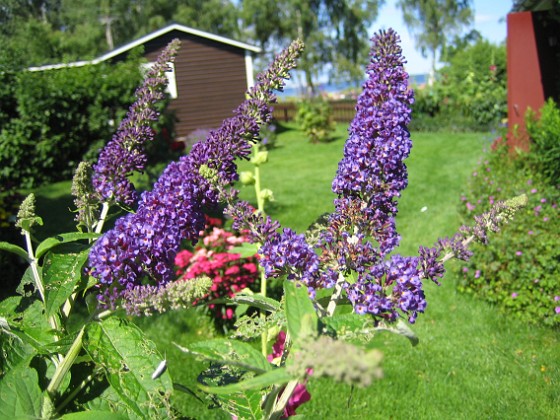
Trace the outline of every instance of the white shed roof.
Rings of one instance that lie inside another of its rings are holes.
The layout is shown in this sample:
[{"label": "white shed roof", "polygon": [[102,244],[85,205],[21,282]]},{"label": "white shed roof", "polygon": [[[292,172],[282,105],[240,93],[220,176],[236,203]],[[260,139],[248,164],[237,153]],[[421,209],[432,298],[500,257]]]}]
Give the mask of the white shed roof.
[{"label": "white shed roof", "polygon": [[228,38],[192,28],[187,26],[175,23],[153,32],[127,44],[108,52],[96,58],[91,60],[40,66],[32,67],[27,68],[30,71],[38,71],[68,67],[78,67],[90,64],[96,64],[112,58],[167,33],[175,30],[222,43],[256,53],[261,53],[261,48],[233,40]]}]

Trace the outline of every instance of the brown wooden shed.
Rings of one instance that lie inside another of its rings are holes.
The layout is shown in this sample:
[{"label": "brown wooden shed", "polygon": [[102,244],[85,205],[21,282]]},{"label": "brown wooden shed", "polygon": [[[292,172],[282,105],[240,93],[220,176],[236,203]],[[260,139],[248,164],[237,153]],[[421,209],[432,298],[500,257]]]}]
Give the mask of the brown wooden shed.
[{"label": "brown wooden shed", "polygon": [[176,119],[175,128],[176,140],[182,141],[192,132],[197,129],[217,128],[223,120],[231,116],[233,111],[244,99],[247,88],[253,85],[253,54],[260,53],[260,48],[254,46],[178,24],[172,24],[111,51],[93,60],[29,68],[33,71],[52,69],[68,66],[79,66],[108,61],[117,61],[123,59],[133,48],[144,45],[144,56],[152,63],[170,41],[177,38],[181,41],[181,47],[175,59],[174,70],[169,76],[170,80],[169,90],[172,98],[169,108],[174,112]]}]

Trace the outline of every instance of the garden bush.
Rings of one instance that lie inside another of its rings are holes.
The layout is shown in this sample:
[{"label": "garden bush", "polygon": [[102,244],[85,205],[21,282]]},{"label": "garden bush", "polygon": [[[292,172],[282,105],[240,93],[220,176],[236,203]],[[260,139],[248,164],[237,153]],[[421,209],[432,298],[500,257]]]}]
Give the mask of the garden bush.
[{"label": "garden bush", "polygon": [[301,129],[312,143],[329,141],[335,129],[335,122],[332,116],[332,110],[328,102],[320,98],[310,98],[302,101],[298,106],[298,110],[296,116],[296,121],[299,125]]},{"label": "garden bush", "polygon": [[[60,180],[70,179],[78,163],[83,160],[95,161],[98,151],[112,134],[115,122],[121,120],[134,97],[134,92],[142,78],[138,70],[140,59],[137,53],[124,63],[91,65],[80,67],[72,67],[34,72],[26,71],[2,73],[2,81],[10,82],[9,87],[0,88],[0,169],[0,183],[14,185],[21,188],[28,188]],[[164,126],[162,121],[156,130]]]},{"label": "garden bush", "polygon": [[527,131],[531,139],[531,153],[530,157],[538,170],[551,185],[556,186],[560,184],[560,110],[554,100],[549,99],[541,109],[538,116],[531,112],[529,112],[526,118],[526,123]]},{"label": "garden bush", "polygon": [[466,192],[461,198],[461,212],[467,220],[474,215],[488,209],[497,201],[513,195],[524,193],[528,195],[528,206],[517,214],[515,223],[504,227],[503,234],[493,240],[487,247],[485,252],[476,252],[469,262],[461,266],[459,290],[476,295],[527,321],[552,326],[560,326],[560,248],[557,243],[560,226],[558,207],[560,192],[557,185],[550,185],[536,166],[530,164],[536,160],[533,154],[510,157],[506,145],[501,145],[489,153],[487,157],[473,173]]},{"label": "garden bush", "polygon": [[416,90],[415,102],[413,106],[413,120],[411,126],[411,130],[430,131],[488,131],[498,127],[507,116],[506,71],[505,46],[492,45],[488,41],[480,39],[475,43],[458,48],[449,53],[448,64],[438,71],[437,78],[433,85],[427,85]]}]

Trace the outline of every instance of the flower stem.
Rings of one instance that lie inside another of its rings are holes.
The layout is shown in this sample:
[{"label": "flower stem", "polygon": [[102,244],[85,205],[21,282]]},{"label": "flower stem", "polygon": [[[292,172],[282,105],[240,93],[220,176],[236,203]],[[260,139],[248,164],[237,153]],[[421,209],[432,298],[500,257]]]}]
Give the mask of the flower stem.
[{"label": "flower stem", "polygon": [[287,404],[291,396],[299,382],[299,380],[291,380],[286,386],[283,390],[281,395],[279,399],[277,400],[272,412],[268,418],[271,420],[279,419],[282,415]]},{"label": "flower stem", "polygon": [[103,202],[102,209],[99,219],[96,225],[95,232],[96,233],[101,233],[109,210],[109,203],[107,202]]},{"label": "flower stem", "polygon": [[78,335],[74,341],[67,354],[62,361],[57,367],[49,384],[47,388],[47,392],[52,395],[53,393],[57,391],[64,377],[71,367],[79,354],[81,350],[82,346],[82,339],[84,332],[84,328],[83,326]]},{"label": "flower stem", "polygon": [[342,284],[345,280],[345,278],[342,273],[339,273],[337,281],[335,285],[333,294],[331,296],[329,303],[327,307],[327,316],[331,316],[333,315],[336,308],[337,303],[339,299],[343,289]]},{"label": "flower stem", "polygon": [[[37,290],[38,290],[41,300],[46,305],[45,294],[45,289],[38,268],[37,260],[34,254],[33,247],[31,239],[31,235],[29,231],[23,229],[23,233],[25,238],[27,251],[28,255],[29,263]],[[56,331],[58,331],[60,327],[59,323],[57,319],[54,315],[48,316],[48,321],[52,328]]]}]

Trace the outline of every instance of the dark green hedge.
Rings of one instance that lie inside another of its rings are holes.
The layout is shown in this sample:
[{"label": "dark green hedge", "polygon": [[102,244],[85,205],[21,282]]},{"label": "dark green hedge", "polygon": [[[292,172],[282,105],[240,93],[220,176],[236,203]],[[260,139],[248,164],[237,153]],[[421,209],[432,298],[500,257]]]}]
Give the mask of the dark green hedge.
[{"label": "dark green hedge", "polygon": [[70,178],[77,164],[85,156],[93,159],[98,149],[110,139],[120,120],[134,100],[134,92],[141,82],[138,57],[114,65],[103,64],[64,68],[37,72],[23,71],[3,71],[0,75],[0,184],[21,188],[28,188],[51,182]]}]

